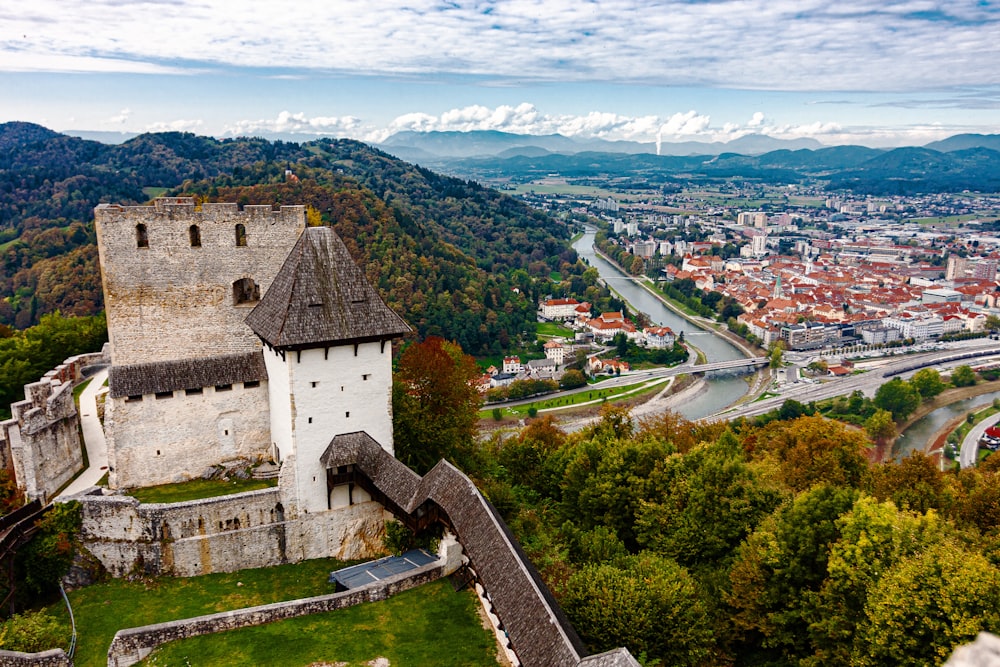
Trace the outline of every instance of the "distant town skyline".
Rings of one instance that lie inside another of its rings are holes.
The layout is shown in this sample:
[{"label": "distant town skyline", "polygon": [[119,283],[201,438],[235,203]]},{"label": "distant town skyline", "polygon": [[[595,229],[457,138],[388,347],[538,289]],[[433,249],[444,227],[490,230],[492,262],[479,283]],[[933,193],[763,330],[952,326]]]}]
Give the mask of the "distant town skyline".
[{"label": "distant town skyline", "polygon": [[352,2],[285,4],[261,1],[195,3],[191,0],[96,0],[85,5],[58,0],[40,0],[14,9],[0,9],[0,121],[25,120],[59,130],[134,132],[181,130],[211,135],[318,134],[377,142],[400,130],[485,130],[647,142],[726,141],[757,133],[784,139],[811,137],[825,144],[919,145],[960,133],[1000,134],[1000,4],[991,0],[849,0],[831,5],[827,0],[650,0],[575,2],[571,0]]}]

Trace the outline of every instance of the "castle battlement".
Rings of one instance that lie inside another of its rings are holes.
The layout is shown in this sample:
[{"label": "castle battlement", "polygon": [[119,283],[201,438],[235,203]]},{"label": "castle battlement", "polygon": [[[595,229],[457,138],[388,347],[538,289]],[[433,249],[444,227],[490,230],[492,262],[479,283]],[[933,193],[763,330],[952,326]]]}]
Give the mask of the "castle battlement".
[{"label": "castle battlement", "polygon": [[282,206],[276,209],[270,205],[246,205],[241,209],[237,203],[203,203],[199,208],[192,197],[161,197],[153,200],[152,205],[125,206],[114,204],[100,204],[95,210],[95,218],[106,224],[130,224],[158,222],[169,223],[173,221],[203,224],[245,222],[300,225],[304,223],[305,207],[300,205]]}]

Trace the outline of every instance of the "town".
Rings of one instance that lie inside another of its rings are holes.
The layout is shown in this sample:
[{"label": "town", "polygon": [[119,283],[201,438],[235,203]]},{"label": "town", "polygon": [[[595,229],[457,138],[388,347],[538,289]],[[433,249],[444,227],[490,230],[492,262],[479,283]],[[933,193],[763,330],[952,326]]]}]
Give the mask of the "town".
[{"label": "town", "polygon": [[[682,284],[687,280],[704,293],[715,292],[732,303],[730,329],[765,347],[781,341],[786,350],[808,350],[855,345],[887,345],[966,335],[981,335],[997,326],[997,270],[1000,259],[1000,197],[968,194],[886,198],[827,196],[817,189],[787,191],[779,199],[773,192],[734,190],[720,203],[720,193],[678,194],[627,202],[609,196],[582,202],[558,195],[524,196],[536,206],[600,217],[608,226],[604,249],[625,271],[657,283]],[[747,209],[762,198],[773,203]]]}]

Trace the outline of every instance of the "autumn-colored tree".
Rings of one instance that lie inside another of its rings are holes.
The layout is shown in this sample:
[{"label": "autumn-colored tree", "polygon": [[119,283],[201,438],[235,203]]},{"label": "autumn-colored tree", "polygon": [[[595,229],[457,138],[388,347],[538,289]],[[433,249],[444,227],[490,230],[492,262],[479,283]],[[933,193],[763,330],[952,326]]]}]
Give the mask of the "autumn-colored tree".
[{"label": "autumn-colored tree", "polygon": [[921,452],[915,451],[898,463],[889,463],[875,467],[872,472],[871,492],[880,500],[891,500],[898,508],[921,512],[925,512],[930,509],[943,510],[951,505],[952,492],[948,483],[948,479],[939,472],[936,462]]},{"label": "autumn-colored tree", "polygon": [[400,357],[394,379],[392,396],[395,449],[397,457],[419,473],[426,473],[441,457],[454,461],[470,448],[474,435],[474,429],[481,398],[472,381],[480,373],[473,358],[463,353],[458,345],[436,337],[431,337],[422,342],[413,344],[406,348]]},{"label": "autumn-colored tree", "polygon": [[774,421],[744,436],[744,447],[753,452],[754,458],[771,457],[780,468],[783,480],[793,491],[802,491],[818,483],[824,483],[856,487],[861,483],[867,471],[867,462],[862,452],[869,444],[860,432],[849,429],[842,424],[817,415],[800,417],[790,421]]}]

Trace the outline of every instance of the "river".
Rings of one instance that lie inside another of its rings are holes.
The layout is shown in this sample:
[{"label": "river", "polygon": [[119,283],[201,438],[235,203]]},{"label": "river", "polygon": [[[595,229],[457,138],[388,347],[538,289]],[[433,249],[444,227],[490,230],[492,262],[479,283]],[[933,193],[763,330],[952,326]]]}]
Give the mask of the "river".
[{"label": "river", "polygon": [[924,451],[931,439],[947,423],[957,417],[963,417],[975,407],[989,404],[996,398],[1000,398],[1000,392],[991,392],[952,403],[937,409],[915,422],[898,437],[894,446],[892,455],[896,461],[900,461],[914,451]]},{"label": "river", "polygon": [[[673,312],[611,263],[596,254],[593,247],[595,231],[588,231],[572,245],[581,258],[597,269],[602,279],[629,304],[632,309],[646,313],[652,322],[670,328],[676,333],[683,332],[686,340],[703,352],[709,362],[739,359],[745,356],[738,348],[722,337],[704,330]],[[679,407],[678,412],[688,419],[696,420],[715,413],[739,400],[748,390],[747,382],[740,377],[728,376],[709,376],[708,380],[708,390]]]}]

